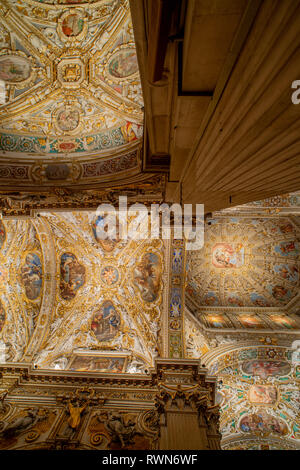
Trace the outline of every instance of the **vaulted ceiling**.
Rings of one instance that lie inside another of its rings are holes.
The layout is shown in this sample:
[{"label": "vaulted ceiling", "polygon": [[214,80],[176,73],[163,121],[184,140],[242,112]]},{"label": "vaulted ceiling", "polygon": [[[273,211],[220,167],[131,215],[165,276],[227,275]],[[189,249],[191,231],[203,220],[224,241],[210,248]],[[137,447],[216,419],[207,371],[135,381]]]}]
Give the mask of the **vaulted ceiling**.
[{"label": "vaulted ceiling", "polygon": [[142,134],[143,116],[142,108],[143,103],[132,27],[128,3],[122,1],[94,2],[83,6],[74,1],[55,4],[51,2],[21,2],[12,0],[2,2],[3,19],[1,29],[2,48],[0,59],[0,78],[7,83],[7,100],[1,111],[1,150],[6,151],[9,158],[26,154],[38,157],[50,157],[54,155],[88,155],[125,145],[140,138]]},{"label": "vaulted ceiling", "polygon": [[94,177],[99,182],[122,178],[126,169],[129,175],[140,173],[140,154],[143,131],[143,100],[129,6],[127,0],[118,0],[87,2],[67,1],[63,2],[4,0],[0,3],[1,13],[0,38],[1,45],[0,62],[0,80],[5,83],[5,100],[0,106],[0,182],[8,187],[65,185],[72,186],[84,183],[85,178]]},{"label": "vaulted ceiling", "polygon": [[[125,372],[130,366],[135,371],[134,364],[139,366],[141,371],[153,365],[154,358],[159,352],[158,332],[161,328],[162,306],[166,301],[167,290],[162,278],[165,271],[165,248],[162,240],[124,240],[119,238],[106,240],[99,239],[97,228],[103,226],[103,218],[94,213],[66,212],[41,214],[37,220],[8,220],[1,224],[1,248],[0,253],[1,275],[1,310],[0,333],[4,361],[17,361],[34,363],[43,368],[70,368],[73,361],[72,369],[99,370],[103,372]],[[96,366],[89,365],[91,358],[95,358]],[[77,352],[81,359],[76,359]]]},{"label": "vaulted ceiling", "polygon": [[206,221],[204,247],[200,250],[187,252],[186,305],[203,327],[210,329],[223,329],[274,330],[282,328],[289,330],[298,330],[300,317],[299,278],[300,243],[299,192],[279,197],[213,213]]},{"label": "vaulted ceiling", "polygon": [[[299,439],[299,365],[291,364],[291,341],[299,337],[300,317],[300,208],[299,145],[299,107],[290,104],[290,86],[299,69],[299,1],[171,0],[0,0],[0,80],[5,82],[5,101],[0,107],[0,207],[3,217],[0,228],[0,362],[30,362],[35,368],[69,370],[79,373],[147,373],[157,356],[188,357],[204,360],[211,374],[218,374],[224,382],[219,384],[219,400],[222,410],[221,424],[225,448],[260,446],[268,439],[273,448],[289,447]],[[187,252],[184,269],[183,246],[171,249],[164,240],[100,240],[97,231],[103,221],[94,211],[102,201],[118,204],[118,194],[127,195],[130,202],[189,202],[206,204],[205,243],[201,251]],[[185,286],[185,300],[177,293]]]}]

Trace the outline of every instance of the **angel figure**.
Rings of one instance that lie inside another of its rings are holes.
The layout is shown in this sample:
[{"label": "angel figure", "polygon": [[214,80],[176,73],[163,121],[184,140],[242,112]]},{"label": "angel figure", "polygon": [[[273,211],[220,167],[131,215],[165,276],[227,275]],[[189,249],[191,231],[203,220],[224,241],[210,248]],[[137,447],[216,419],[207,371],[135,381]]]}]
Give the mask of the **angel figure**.
[{"label": "angel figure", "polygon": [[76,405],[75,407],[69,400],[68,407],[70,415],[69,420],[68,418],[68,423],[71,428],[75,430],[78,429],[79,426],[81,421],[81,416],[82,412],[86,409],[87,405],[88,404],[85,404],[81,407]]}]

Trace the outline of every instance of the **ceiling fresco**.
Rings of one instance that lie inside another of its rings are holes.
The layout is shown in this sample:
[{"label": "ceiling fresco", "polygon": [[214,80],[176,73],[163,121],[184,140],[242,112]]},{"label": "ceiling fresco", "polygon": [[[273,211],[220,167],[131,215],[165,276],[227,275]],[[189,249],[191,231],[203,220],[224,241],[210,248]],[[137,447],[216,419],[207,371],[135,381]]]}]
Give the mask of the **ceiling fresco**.
[{"label": "ceiling fresco", "polygon": [[189,358],[197,358],[201,360],[201,364],[208,369],[209,375],[218,377],[216,400],[220,408],[220,431],[222,435],[222,450],[251,450],[300,449],[300,360],[298,335],[288,338],[285,333],[276,333],[271,336],[265,336],[257,335],[251,339],[246,335],[241,334],[236,337],[229,333],[209,334],[204,329],[200,329],[198,323],[191,314],[187,313],[185,317],[185,355]]},{"label": "ceiling fresco", "polygon": [[245,216],[254,214],[256,215],[262,213],[264,217],[278,215],[288,214],[291,215],[295,214],[299,214],[300,208],[300,190],[295,192],[289,193],[281,195],[274,196],[263,200],[256,201],[242,205],[240,205],[217,211],[212,214],[215,216],[222,217],[222,216],[226,217],[228,214],[237,215],[237,214]]},{"label": "ceiling fresco", "polygon": [[0,0],[1,15],[0,36],[0,79],[6,83],[6,103],[0,106],[0,149],[6,158],[29,157],[34,159],[97,156],[109,150],[118,153],[130,144],[140,142],[143,132],[143,101],[128,0],[68,1]]},{"label": "ceiling fresco", "polygon": [[105,228],[104,220],[94,212],[59,212],[55,213],[42,213],[37,219],[17,220],[6,220],[1,223],[0,240],[2,244],[0,251],[1,278],[0,283],[0,332],[1,348],[5,361],[29,362],[40,368],[80,370],[117,373],[124,372],[144,372],[154,364],[154,359],[160,352],[163,308],[167,308],[166,257],[165,253],[166,247],[162,240],[107,239],[99,240],[98,227]]},{"label": "ceiling fresco", "polygon": [[260,347],[242,348],[219,356],[217,360],[210,363],[210,372],[218,375],[219,382],[217,397],[220,406],[221,416],[220,428],[222,435],[222,449],[278,449],[293,448],[300,443],[300,390],[299,386],[300,376],[299,360],[296,364],[291,361],[291,350],[285,348],[260,346]]},{"label": "ceiling fresco", "polygon": [[299,333],[300,327],[299,282],[300,201],[298,192],[227,209],[213,213],[206,219],[205,242],[203,249],[197,252],[187,252],[184,332],[185,336],[185,357],[198,358],[212,376],[218,376],[217,400],[220,407],[220,430],[222,434],[222,450],[291,450],[300,448],[300,377]]},{"label": "ceiling fresco", "polygon": [[296,315],[299,309],[300,228],[300,217],[277,217],[232,217],[223,212],[221,217],[209,219],[205,227],[205,243],[201,250],[188,253],[187,260],[186,300],[188,308],[207,328],[245,328],[254,329],[273,328],[277,324],[279,328],[294,329],[299,328]]}]

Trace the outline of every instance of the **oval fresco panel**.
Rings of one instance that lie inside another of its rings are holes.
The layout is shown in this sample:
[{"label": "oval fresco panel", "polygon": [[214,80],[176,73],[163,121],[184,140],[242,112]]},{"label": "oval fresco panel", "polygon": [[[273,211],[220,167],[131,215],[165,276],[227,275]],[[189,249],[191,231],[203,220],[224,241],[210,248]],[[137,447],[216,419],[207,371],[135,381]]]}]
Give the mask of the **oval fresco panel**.
[{"label": "oval fresco panel", "polygon": [[260,360],[251,360],[249,361],[245,361],[242,365],[242,370],[245,374],[250,375],[256,375],[264,379],[270,376],[285,376],[289,374],[291,369],[290,364],[284,361]]},{"label": "oval fresco panel", "polygon": [[215,292],[212,292],[210,291],[204,296],[203,301],[204,304],[209,306],[218,305],[219,301],[217,296]]},{"label": "oval fresco panel", "polygon": [[225,317],[221,314],[208,314],[210,315],[206,315],[205,319],[206,318],[210,326],[217,328],[225,328],[226,326],[226,321]]},{"label": "oval fresco panel", "polygon": [[6,233],[5,228],[1,220],[0,223],[0,249],[1,249],[4,243],[6,237]]},{"label": "oval fresco panel", "polygon": [[215,399],[216,404],[221,406],[224,402],[225,401],[225,397],[223,393],[219,391],[217,391]]},{"label": "oval fresco panel", "polygon": [[244,304],[239,295],[234,293],[228,295],[227,300],[228,305],[233,306],[237,306],[242,307]]},{"label": "oval fresco panel", "polygon": [[[106,252],[113,251],[116,246],[120,241],[120,236],[121,226],[117,217],[116,218],[116,228],[115,232],[112,230],[114,218],[110,219],[109,215],[104,216],[98,216],[92,224],[92,228],[94,236],[96,240]],[[104,231],[106,238],[102,238],[102,234]]]},{"label": "oval fresco panel", "polygon": [[109,63],[108,68],[110,75],[116,78],[125,78],[129,77],[138,71],[138,66],[136,54],[135,50],[125,50],[119,52],[113,57]]},{"label": "oval fresco panel", "polygon": [[275,255],[278,255],[286,257],[298,257],[300,252],[299,244],[297,241],[291,240],[293,241],[282,242],[278,245],[276,245],[274,249],[275,251]]},{"label": "oval fresco panel", "polygon": [[91,329],[96,337],[100,342],[109,341],[113,339],[118,333],[120,328],[120,315],[116,310],[113,304],[110,300],[105,300],[102,304],[99,309],[97,309],[92,318],[91,325]]},{"label": "oval fresco panel", "polygon": [[30,77],[31,71],[31,65],[29,61],[25,57],[21,57],[17,55],[4,55],[0,57],[0,80],[7,82],[18,83],[26,80]]},{"label": "oval fresco panel", "polygon": [[63,299],[68,300],[74,298],[78,290],[85,282],[85,267],[79,263],[75,255],[71,253],[65,253],[61,256],[60,265],[60,287],[61,295]]},{"label": "oval fresco panel", "polygon": [[286,423],[281,419],[275,417],[263,411],[253,414],[244,416],[240,422],[240,429],[244,432],[254,433],[257,432],[266,434],[271,433],[283,436],[288,433],[288,428]]},{"label": "oval fresco panel", "polygon": [[249,328],[264,328],[264,325],[260,319],[260,318],[254,315],[250,314],[243,314],[238,316],[238,319],[244,327]]},{"label": "oval fresco panel", "polygon": [[24,265],[21,268],[21,276],[22,282],[25,288],[25,292],[28,299],[33,300],[39,297],[42,285],[42,265],[39,256],[35,253],[29,253],[26,257]]},{"label": "oval fresco panel", "polygon": [[1,302],[0,303],[0,333],[2,330],[5,322],[6,316],[5,311]]},{"label": "oval fresco panel", "polygon": [[65,36],[70,37],[75,37],[77,36],[83,31],[84,21],[82,17],[76,13],[71,13],[64,18],[62,22],[62,31]]},{"label": "oval fresco panel", "polygon": [[145,254],[144,254],[141,260],[135,267],[133,273],[134,279],[134,283],[139,290],[141,295],[142,299],[147,302],[151,302],[155,301],[158,297],[159,289],[160,288],[161,272],[162,270],[160,261],[158,255],[150,252]]},{"label": "oval fresco panel", "polygon": [[297,265],[293,264],[276,264],[273,269],[276,274],[287,280],[292,283],[297,283],[299,280],[299,273]]},{"label": "oval fresco panel", "polygon": [[268,290],[276,300],[282,301],[282,302],[290,299],[292,295],[291,291],[284,286],[280,285],[271,285],[267,286],[267,288]]},{"label": "oval fresco panel", "polygon": [[244,248],[242,244],[217,243],[212,250],[212,263],[215,267],[220,268],[236,268],[242,266],[244,263]]},{"label": "oval fresco panel", "polygon": [[261,295],[256,293],[252,293],[250,296],[250,302],[254,305],[260,307],[269,307],[270,305],[270,303]]}]

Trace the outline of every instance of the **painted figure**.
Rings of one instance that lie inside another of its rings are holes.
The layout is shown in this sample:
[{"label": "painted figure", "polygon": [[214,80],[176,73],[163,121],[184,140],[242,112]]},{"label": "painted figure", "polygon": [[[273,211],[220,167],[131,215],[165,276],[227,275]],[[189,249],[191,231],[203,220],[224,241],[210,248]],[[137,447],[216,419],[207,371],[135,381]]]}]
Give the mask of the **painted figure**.
[{"label": "painted figure", "polygon": [[253,385],[250,387],[249,394],[249,398],[250,402],[260,404],[272,404],[276,403],[278,395],[276,387],[272,386],[257,385]]},{"label": "painted figure", "polygon": [[204,297],[203,301],[205,305],[210,306],[214,305],[218,305],[218,299],[217,295],[213,292],[208,292]]},{"label": "painted figure", "polygon": [[278,285],[272,287],[272,294],[275,299],[278,300],[282,301],[291,296],[291,292],[286,288],[282,286]]},{"label": "painted figure", "polygon": [[249,415],[243,417],[240,422],[240,429],[245,432],[257,432],[278,434],[283,436],[283,435],[287,434],[288,430],[286,423],[284,421],[264,412],[260,412]]},{"label": "painted figure", "polygon": [[252,328],[263,328],[264,326],[258,318],[252,315],[242,315],[238,317],[238,318],[245,327]]},{"label": "painted figure", "polygon": [[135,51],[121,51],[110,61],[109,66],[109,73],[113,76],[117,78],[124,78],[132,75],[138,71],[138,65]]},{"label": "painted figure", "polygon": [[26,256],[25,263],[21,269],[21,276],[22,282],[25,288],[26,296],[31,300],[35,300],[40,295],[40,291],[42,286],[42,267],[40,259],[38,255],[34,253],[30,253]]},{"label": "painted figure", "polygon": [[237,296],[233,294],[227,298],[227,300],[229,304],[229,305],[238,306],[242,307],[243,305],[243,303],[241,299]]},{"label": "painted figure", "polygon": [[282,361],[260,360],[250,360],[252,361],[247,361],[242,364],[242,371],[248,375],[258,376],[264,379],[270,376],[284,376],[288,375],[291,369],[289,363]]},{"label": "painted figure", "polygon": [[279,244],[280,245],[275,246],[275,252],[278,253],[283,256],[287,257],[291,257],[298,256],[300,252],[299,247],[299,243],[295,241],[291,240],[293,241],[283,242]]},{"label": "painted figure", "polygon": [[242,244],[217,243],[213,248],[212,253],[212,263],[215,267],[220,268],[236,268],[242,266],[244,263],[244,249]]},{"label": "painted figure", "polygon": [[284,326],[289,329],[291,329],[295,328],[295,325],[293,321],[288,317],[284,315],[271,315],[270,318],[272,320],[276,323]]},{"label": "painted figure", "polygon": [[225,326],[225,320],[223,316],[221,315],[217,315],[217,314],[215,315],[207,315],[207,319],[211,326],[218,328],[224,328]]},{"label": "painted figure", "polygon": [[103,216],[98,216],[92,224],[92,228],[94,236],[96,240],[106,252],[112,252],[121,239],[121,225],[117,216],[115,219],[113,215],[107,214]]},{"label": "painted figure", "polygon": [[282,264],[278,265],[275,265],[274,268],[275,273],[280,275],[283,278],[293,283],[297,283],[299,279],[299,274],[298,267],[295,265]]},{"label": "painted figure", "polygon": [[83,20],[78,14],[74,13],[65,17],[62,23],[62,30],[66,37],[75,37],[81,33],[83,29],[83,24],[84,24]]},{"label": "painted figure", "polygon": [[60,269],[60,285],[61,295],[64,300],[69,300],[75,297],[76,293],[81,286],[85,283],[85,267],[79,263],[75,255],[71,253],[65,253],[61,256]]},{"label": "painted figure", "polygon": [[252,293],[250,296],[251,303],[252,303],[257,306],[262,307],[269,307],[270,305],[270,304],[263,296],[256,293]]},{"label": "painted figure", "polygon": [[120,316],[111,301],[107,300],[108,301],[104,301],[99,310],[97,310],[92,319],[91,325],[91,329],[94,334],[98,340],[102,342],[111,340],[118,334],[120,325]]},{"label": "painted figure", "polygon": [[134,282],[141,294],[143,300],[149,302],[155,301],[158,297],[160,287],[161,271],[161,264],[158,255],[151,253],[146,253],[139,262],[134,269]]},{"label": "painted figure", "polygon": [[102,357],[93,356],[87,357],[83,357],[78,356],[75,359],[70,368],[70,370],[83,371],[95,371],[104,372],[119,373],[123,371],[125,360],[125,358],[121,358],[117,357],[116,358],[101,356]]}]

